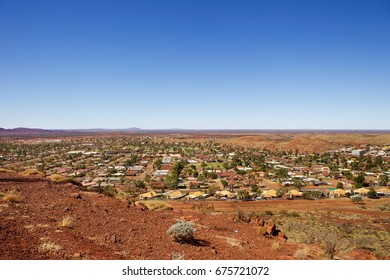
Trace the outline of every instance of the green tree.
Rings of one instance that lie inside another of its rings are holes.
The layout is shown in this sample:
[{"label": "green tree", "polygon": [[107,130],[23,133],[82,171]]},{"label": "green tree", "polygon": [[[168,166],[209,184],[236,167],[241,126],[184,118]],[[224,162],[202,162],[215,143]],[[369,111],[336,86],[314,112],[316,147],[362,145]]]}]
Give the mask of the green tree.
[{"label": "green tree", "polygon": [[387,182],[388,184],[389,179],[387,175],[382,174],[382,175],[379,176],[379,185],[382,186],[387,186]]},{"label": "green tree", "polygon": [[222,180],[220,181],[224,188],[228,185],[228,182],[226,180]]},{"label": "green tree", "polygon": [[336,187],[338,189],[343,189],[344,187],[344,186],[342,182],[338,182],[338,183]]},{"label": "green tree", "polygon": [[367,197],[370,198],[372,198],[377,197],[377,193],[374,189],[370,189],[367,193]]},{"label": "green tree", "polygon": [[361,171],[355,179],[354,177],[354,181],[356,184],[355,183],[355,188],[360,188],[364,186],[366,186],[365,180],[365,176],[364,175]]}]

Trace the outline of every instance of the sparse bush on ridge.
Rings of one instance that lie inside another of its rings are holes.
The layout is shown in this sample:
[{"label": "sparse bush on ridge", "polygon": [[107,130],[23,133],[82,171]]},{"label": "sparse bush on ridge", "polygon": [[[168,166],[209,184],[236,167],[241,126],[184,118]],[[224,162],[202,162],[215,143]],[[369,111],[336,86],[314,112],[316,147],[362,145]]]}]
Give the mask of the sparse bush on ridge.
[{"label": "sparse bush on ridge", "polygon": [[3,199],[2,197],[3,201],[4,201],[12,203],[19,203],[21,200],[20,196],[12,192],[10,192],[4,195],[3,193]]},{"label": "sparse bush on ridge", "polygon": [[44,173],[40,171],[33,169],[27,169],[25,170],[19,173],[24,176],[39,175],[44,176]]},{"label": "sparse bush on ridge", "polygon": [[65,182],[65,177],[61,175],[57,174],[53,174],[49,176],[49,179],[54,182],[57,183],[61,183]]},{"label": "sparse bush on ridge", "polygon": [[1,168],[0,169],[0,173],[11,173],[15,171],[7,169]]},{"label": "sparse bush on ridge", "polygon": [[210,212],[214,212],[214,205],[212,203],[205,201],[201,201],[201,202],[193,204],[192,209],[196,210],[203,214],[210,213]]},{"label": "sparse bush on ridge", "polygon": [[194,237],[196,230],[193,226],[195,224],[192,222],[182,221],[178,221],[170,227],[167,231],[167,233],[172,239],[174,241],[182,243],[188,243],[194,241]]},{"label": "sparse bush on ridge", "polygon": [[138,204],[141,204],[147,207],[149,211],[150,210],[152,211],[165,210],[172,210],[173,208],[169,203],[162,201],[141,201],[143,202],[138,202]]}]

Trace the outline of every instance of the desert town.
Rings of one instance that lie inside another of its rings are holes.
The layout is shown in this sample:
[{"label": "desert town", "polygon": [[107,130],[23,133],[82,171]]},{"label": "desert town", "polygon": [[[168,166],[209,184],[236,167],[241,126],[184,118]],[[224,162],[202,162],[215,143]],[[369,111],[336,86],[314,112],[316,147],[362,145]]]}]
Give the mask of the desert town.
[{"label": "desert town", "polygon": [[[390,247],[389,216],[390,139],[387,134],[370,135],[310,134],[297,133],[253,135],[214,133],[182,134],[178,133],[148,133],[76,135],[50,137],[42,135],[13,137],[2,137],[0,141],[0,228],[2,229],[0,259],[302,259],[388,259]],[[191,234],[181,237],[183,231]]]},{"label": "desert town", "polygon": [[22,172],[38,172],[48,177],[60,179],[71,178],[81,183],[85,189],[115,195],[123,193],[142,199],[164,198],[171,199],[239,199],[314,198],[330,198],[357,195],[366,197],[370,190],[372,196],[390,196],[390,190],[386,187],[390,177],[390,144],[375,146],[369,145],[344,147],[319,153],[301,153],[299,149],[284,151],[250,148],[245,149],[220,144],[214,139],[207,139],[201,142],[180,142],[179,139],[167,141],[164,136],[126,138],[51,139],[20,141],[2,144],[0,152],[0,166],[4,169],[10,169]]}]

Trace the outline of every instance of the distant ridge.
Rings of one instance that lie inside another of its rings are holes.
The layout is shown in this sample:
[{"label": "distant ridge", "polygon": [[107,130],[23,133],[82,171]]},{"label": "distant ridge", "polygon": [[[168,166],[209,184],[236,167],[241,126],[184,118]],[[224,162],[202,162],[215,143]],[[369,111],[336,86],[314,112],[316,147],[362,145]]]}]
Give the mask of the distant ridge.
[{"label": "distant ridge", "polygon": [[29,128],[20,127],[11,129],[0,128],[0,134],[11,134],[9,135],[18,134],[28,134],[26,135],[33,134],[49,134],[54,132],[53,130],[49,130],[37,128]]},{"label": "distant ridge", "polygon": [[375,133],[379,134],[386,133],[384,134],[390,133],[390,130],[386,129],[375,129],[371,130],[365,129],[182,129],[178,128],[164,129],[144,129],[136,127],[110,129],[102,128],[80,129],[50,129],[32,128],[18,127],[10,129],[0,128],[0,136],[41,136],[82,135],[94,134],[115,133],[155,133],[159,134],[164,133],[186,133],[190,134],[199,133],[214,134],[212,133],[235,134],[259,134],[282,133],[317,133],[324,134],[331,133],[329,134],[356,133]]}]

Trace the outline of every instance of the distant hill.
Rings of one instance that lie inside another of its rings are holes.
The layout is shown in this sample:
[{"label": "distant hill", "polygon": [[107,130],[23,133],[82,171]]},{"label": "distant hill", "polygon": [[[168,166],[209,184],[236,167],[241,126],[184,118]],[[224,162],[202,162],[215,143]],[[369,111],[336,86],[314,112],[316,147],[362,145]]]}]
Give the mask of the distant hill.
[{"label": "distant hill", "polygon": [[55,129],[49,130],[51,129],[29,128],[19,127],[10,129],[0,128],[0,136],[26,136],[31,135],[35,136],[40,135],[44,136],[47,135],[67,135],[78,134],[101,133],[126,132],[142,131],[142,128],[133,127],[121,129],[105,129],[101,128],[85,129]]},{"label": "distant hill", "polygon": [[55,132],[56,131],[43,129],[35,128],[29,128],[20,127],[11,129],[0,128],[0,135],[22,135],[41,134],[51,134]]}]

